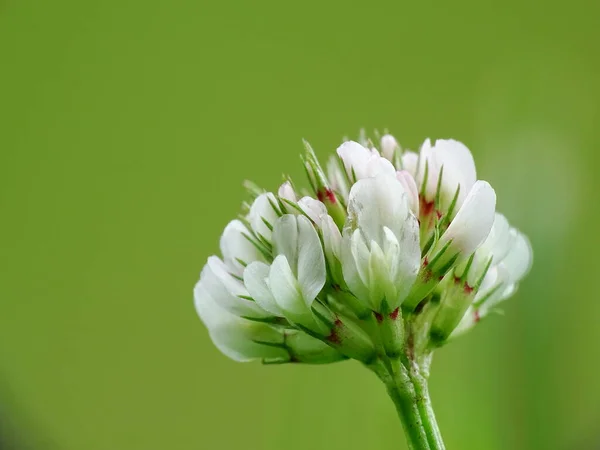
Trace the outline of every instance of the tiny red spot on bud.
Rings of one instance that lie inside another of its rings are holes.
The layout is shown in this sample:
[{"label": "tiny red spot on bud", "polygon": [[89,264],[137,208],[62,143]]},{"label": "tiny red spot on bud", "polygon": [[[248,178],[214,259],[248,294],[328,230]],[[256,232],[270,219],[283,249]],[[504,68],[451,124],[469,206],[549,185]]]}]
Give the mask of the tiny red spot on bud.
[{"label": "tiny red spot on bud", "polygon": [[423,276],[423,282],[426,283],[430,281],[433,275],[433,274],[431,270],[426,270]]},{"label": "tiny red spot on bud", "polygon": [[326,339],[328,339],[326,340],[332,343],[339,344],[341,343],[340,338],[335,329],[334,328]]},{"label": "tiny red spot on bud", "polygon": [[469,284],[465,282],[464,287],[464,291],[467,295],[472,293],[474,289],[474,288],[469,285]]},{"label": "tiny red spot on bud", "polygon": [[423,217],[427,217],[433,212],[434,206],[435,205],[434,201],[430,201],[430,202],[426,201],[424,197],[420,196],[420,208],[421,216]]},{"label": "tiny red spot on bud", "polygon": [[334,192],[330,189],[328,189],[327,188],[326,193],[327,198],[331,204],[335,204],[337,201],[337,199]]},{"label": "tiny red spot on bud", "polygon": [[394,320],[398,320],[397,319],[399,315],[399,307],[397,307],[393,312],[389,314],[390,319]]},{"label": "tiny red spot on bud", "polygon": [[382,323],[383,319],[383,315],[382,314],[375,311],[373,311],[373,313],[378,323]]},{"label": "tiny red spot on bud", "polygon": [[474,313],[474,319],[475,323],[478,323],[481,319],[480,315],[478,310],[475,310]]}]

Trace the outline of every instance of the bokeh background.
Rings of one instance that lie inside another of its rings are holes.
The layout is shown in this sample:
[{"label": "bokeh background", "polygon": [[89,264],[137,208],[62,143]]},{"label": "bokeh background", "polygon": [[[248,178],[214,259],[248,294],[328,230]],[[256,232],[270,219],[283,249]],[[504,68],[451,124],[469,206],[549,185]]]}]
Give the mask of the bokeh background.
[{"label": "bokeh background", "polygon": [[357,135],[359,129],[389,128],[406,148],[417,148],[425,137],[452,137],[464,141],[474,152],[480,177],[489,180],[498,192],[500,210],[530,236],[535,250],[535,266],[516,297],[505,305],[506,317],[496,317],[436,355],[431,382],[436,411],[449,449],[600,449],[600,304],[597,292],[599,200],[600,36],[598,3],[584,0],[535,2],[422,1],[323,2],[157,0],[53,1],[3,0],[0,5],[0,434],[16,448],[72,450],[233,449],[403,449],[404,439],[392,405],[376,378],[352,362],[322,367],[241,365],[225,359],[212,345],[192,306],[192,288],[207,257],[218,250],[220,231],[237,212],[245,193],[240,183],[247,178],[275,190],[284,172],[301,181],[301,138],[309,139],[321,157],[334,150],[344,135]]}]

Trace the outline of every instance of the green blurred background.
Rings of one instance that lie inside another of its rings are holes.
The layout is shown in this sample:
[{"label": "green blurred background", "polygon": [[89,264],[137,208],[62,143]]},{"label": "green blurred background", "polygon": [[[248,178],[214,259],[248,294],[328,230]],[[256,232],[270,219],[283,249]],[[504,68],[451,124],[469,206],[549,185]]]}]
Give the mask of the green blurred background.
[{"label": "green blurred background", "polygon": [[5,0],[0,3],[0,199],[2,267],[0,271],[0,419],[9,433],[36,449],[84,450],[219,449],[402,449],[404,439],[392,405],[376,378],[353,362],[322,367],[241,365],[225,359],[212,345],[192,306],[192,288],[207,257],[217,251],[221,229],[238,211],[246,177],[275,190],[283,172],[301,180],[301,138],[307,138],[322,156],[335,149],[344,135],[356,135],[359,129],[389,128],[407,148],[417,148],[424,138],[454,137],[466,143],[475,154],[480,178],[490,180],[499,195],[499,209],[531,237],[535,251],[535,266],[516,297],[505,305],[506,317],[496,317],[436,355],[431,383],[435,407],[449,449],[588,449],[600,447],[600,303],[596,292],[600,179],[597,174],[600,108],[600,6],[592,1],[504,2],[366,2],[352,7],[348,2],[303,1],[211,2],[192,0],[27,1]]}]

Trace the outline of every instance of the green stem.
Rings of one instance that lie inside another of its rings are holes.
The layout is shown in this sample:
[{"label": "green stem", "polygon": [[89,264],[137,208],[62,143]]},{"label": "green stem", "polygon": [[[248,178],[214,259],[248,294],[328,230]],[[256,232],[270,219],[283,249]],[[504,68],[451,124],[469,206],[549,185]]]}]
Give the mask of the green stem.
[{"label": "green stem", "polygon": [[426,378],[415,367],[410,370],[397,360],[390,363],[379,360],[370,366],[386,386],[388,394],[393,401],[404,429],[409,449],[414,450],[441,450],[445,449],[432,407],[428,391]]},{"label": "green stem", "polygon": [[428,388],[427,378],[420,373],[419,369],[415,367],[411,371],[410,378],[415,390],[416,396],[417,406],[430,447],[433,450],[444,450],[445,448],[438,425],[436,420],[431,401]]}]

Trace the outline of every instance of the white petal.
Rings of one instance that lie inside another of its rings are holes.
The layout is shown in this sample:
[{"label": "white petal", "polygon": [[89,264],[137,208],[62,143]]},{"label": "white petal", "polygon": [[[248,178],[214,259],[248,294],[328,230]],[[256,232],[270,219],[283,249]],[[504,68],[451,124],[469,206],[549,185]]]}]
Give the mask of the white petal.
[{"label": "white petal", "polygon": [[264,221],[266,221],[273,225],[278,217],[277,213],[273,208],[271,203],[277,205],[277,198],[271,193],[265,193],[258,196],[252,204],[248,215],[248,219],[253,230],[268,240],[271,240],[271,231]]},{"label": "white petal", "polygon": [[321,216],[327,213],[327,209],[325,205],[320,201],[308,196],[306,196],[298,201],[298,205],[311,220],[320,227],[321,221]]},{"label": "white petal", "polygon": [[442,180],[442,195],[446,201],[446,207],[450,204],[458,186],[460,185],[460,189],[457,201],[457,208],[461,206],[476,180],[476,173],[475,164],[471,152],[465,145],[458,141],[450,139],[446,140],[437,140],[433,149],[433,156],[438,167],[444,166]]},{"label": "white petal", "polygon": [[321,227],[323,235],[324,250],[328,260],[332,260],[334,258],[341,259],[342,234],[332,218],[328,214],[321,217]]},{"label": "white petal", "polygon": [[[370,251],[368,265],[368,282],[367,287],[369,288],[370,300],[374,310],[380,310],[382,300],[386,294],[395,299],[395,292],[393,292],[393,287],[390,280],[389,272],[382,249],[374,240],[370,244]],[[390,301],[388,296],[388,302]]]},{"label": "white petal", "polygon": [[221,307],[226,309],[231,313],[240,316],[253,317],[257,318],[271,316],[266,312],[259,305],[252,301],[239,297],[240,295],[247,296],[248,292],[242,283],[230,274],[225,264],[217,256],[210,256],[202,271],[201,276],[201,280],[205,289],[209,292],[211,296]]},{"label": "white petal", "polygon": [[440,166],[434,155],[434,151],[429,138],[423,142],[420,151],[418,165],[415,179],[420,192],[425,182],[425,196],[427,200],[434,200],[437,190],[438,180],[440,173]]},{"label": "white petal", "polygon": [[420,216],[419,215],[419,208],[420,204],[419,199],[419,193],[418,188],[414,179],[410,172],[406,170],[396,172],[396,176],[398,180],[399,180],[407,194],[407,199],[411,210],[416,217]]},{"label": "white petal", "polygon": [[327,175],[333,189],[337,194],[341,195],[345,202],[347,200],[348,196],[349,189],[347,180],[347,176],[343,173],[338,160],[336,156],[332,156],[328,162],[327,167]]},{"label": "white petal", "polygon": [[256,303],[266,311],[276,316],[283,316],[282,312],[272,294],[267,282],[269,274],[269,266],[261,262],[255,262],[247,266],[243,274],[244,283],[250,295],[256,302]]},{"label": "white petal", "polygon": [[337,148],[337,153],[341,159],[348,174],[350,175],[354,172],[359,179],[364,177],[364,171],[367,164],[372,155],[372,154],[369,150],[358,143],[353,141],[347,141]]},{"label": "white petal", "polygon": [[419,157],[417,153],[409,151],[405,151],[402,156],[402,167],[407,171],[414,177],[417,177],[417,172],[419,160]]},{"label": "white petal", "polygon": [[285,256],[279,254],[275,259],[271,267],[268,280],[269,287],[277,303],[283,312],[287,314],[291,314],[294,318],[301,315],[305,315],[308,311],[302,296],[299,285],[291,269]]},{"label": "white petal", "polygon": [[212,328],[228,320],[232,317],[236,317],[227,311],[214,300],[206,286],[206,282],[201,279],[201,280],[197,282],[194,288],[194,302],[198,315],[207,328]]},{"label": "white petal", "polygon": [[394,155],[396,150],[400,148],[399,144],[393,136],[389,134],[384,134],[381,139],[381,148],[383,156],[388,160],[393,162]]},{"label": "white petal", "polygon": [[467,257],[480,246],[489,234],[494,221],[496,197],[495,192],[489,183],[480,180],[476,182],[466,198],[464,203],[440,240],[439,247],[443,247],[448,241],[452,240],[449,250],[453,253],[460,252]]},{"label": "white petal", "polygon": [[524,234],[513,228],[511,230],[511,234],[514,238],[513,245],[510,251],[502,262],[502,266],[508,271],[508,278],[510,283],[518,283],[529,271],[533,261],[533,253],[531,245],[528,239]]},{"label": "white petal", "polygon": [[510,231],[510,226],[506,218],[501,213],[496,213],[493,225],[488,236],[477,252],[487,257],[492,256],[494,265],[500,263],[507,255],[513,244],[514,237]]},{"label": "white petal", "polygon": [[297,265],[299,241],[297,217],[291,214],[286,214],[281,217],[275,222],[273,232],[273,243],[274,255],[284,255],[290,264],[293,273],[297,273]]},{"label": "white petal", "polygon": [[370,281],[368,276],[369,251],[363,240],[359,229],[352,232],[348,229],[344,231],[342,246],[342,267],[344,279],[349,288],[359,300],[367,304],[369,303],[370,293],[368,288]]},{"label": "white petal", "polygon": [[391,176],[395,176],[396,169],[391,162],[384,158],[377,155],[373,155],[368,161],[364,172],[363,177],[373,177],[377,176],[381,174],[385,174]]},{"label": "white petal", "polygon": [[297,197],[295,192],[290,182],[286,180],[280,187],[278,191],[278,196],[282,198],[290,201],[295,202],[297,201]]},{"label": "white petal", "polygon": [[309,307],[323,287],[326,280],[326,270],[323,249],[318,235],[315,229],[308,219],[302,216],[297,217],[298,225],[298,250],[297,277],[300,287],[302,293],[306,302]]},{"label": "white petal", "polygon": [[225,228],[220,240],[220,248],[225,263],[236,275],[240,275],[244,271],[244,266],[239,262],[242,261],[247,265],[254,261],[264,261],[264,258],[252,243],[244,236],[249,234],[249,232],[244,224],[238,220],[232,220]]},{"label": "white petal", "polygon": [[392,303],[391,299],[389,300],[392,307],[398,306],[408,295],[412,286],[416,280],[421,264],[421,253],[419,237],[419,224],[415,217],[411,215],[407,220],[400,236],[393,234],[387,227],[384,229],[386,234],[386,242],[384,246],[384,250],[387,257],[391,247],[390,243],[393,243],[392,236],[397,239],[398,245],[398,256],[394,262],[390,262],[390,273],[391,279],[396,289],[396,303]]},{"label": "white petal", "polygon": [[348,218],[346,226],[354,229],[359,227],[367,241],[374,240],[379,243],[383,244],[383,227],[387,225],[395,234],[400,235],[405,222],[410,213],[407,201],[407,196],[400,182],[394,177],[381,175],[375,178],[368,178],[361,180],[354,184],[350,192],[348,208]]},{"label": "white petal", "polygon": [[473,328],[476,324],[478,320],[476,313],[473,307],[469,307],[461,320],[459,324],[454,330],[451,335],[453,338],[461,335]]},{"label": "white petal", "polygon": [[253,322],[240,318],[230,313],[219,306],[205,287],[204,283],[200,280],[194,288],[194,303],[199,316],[206,326],[215,345],[222,353],[236,361],[249,361],[254,359],[271,358],[288,359],[288,354],[284,349],[258,344],[254,340],[276,343],[283,343],[283,335],[279,332],[265,324]]}]

